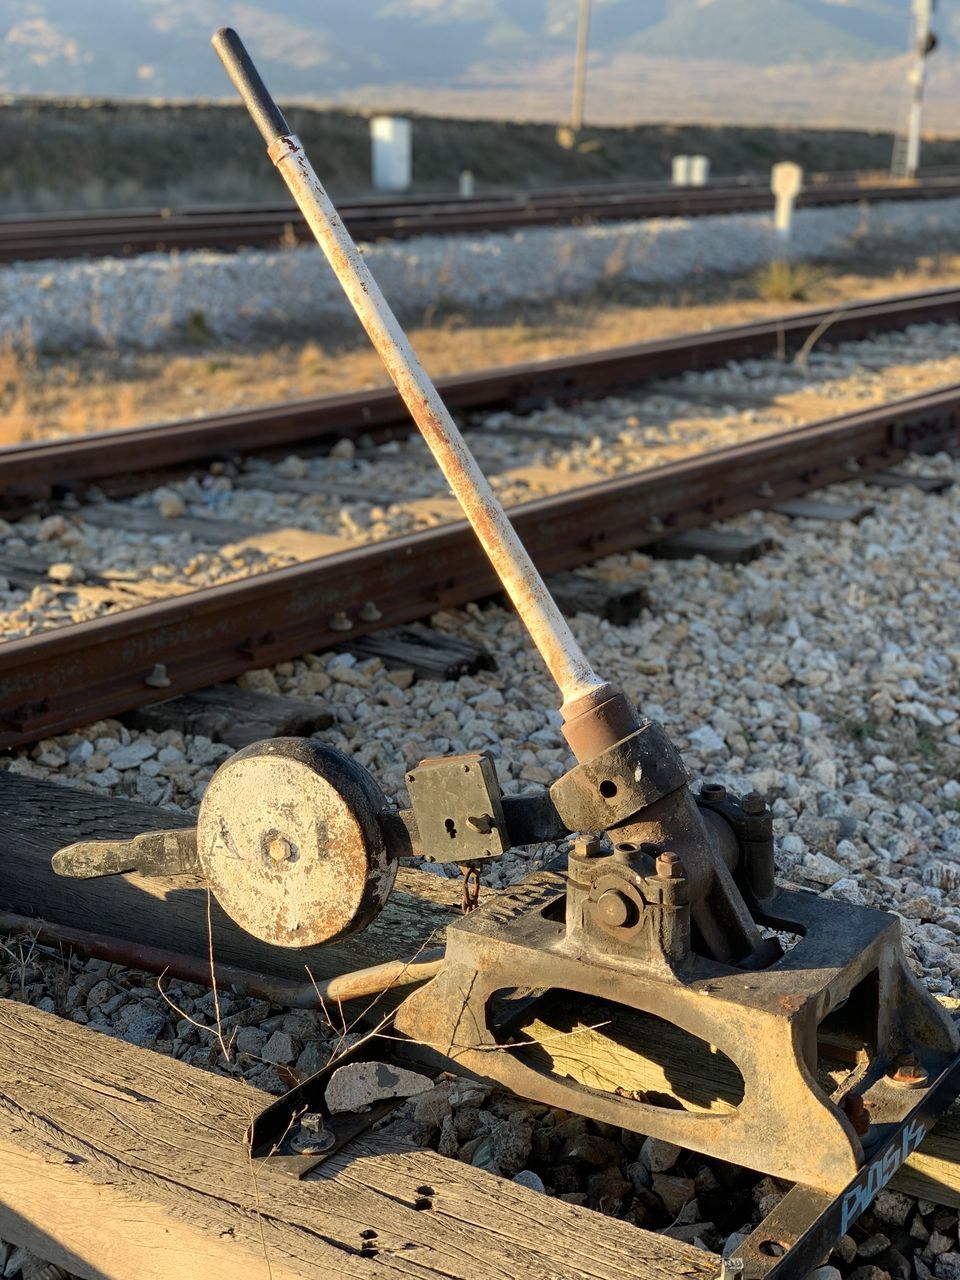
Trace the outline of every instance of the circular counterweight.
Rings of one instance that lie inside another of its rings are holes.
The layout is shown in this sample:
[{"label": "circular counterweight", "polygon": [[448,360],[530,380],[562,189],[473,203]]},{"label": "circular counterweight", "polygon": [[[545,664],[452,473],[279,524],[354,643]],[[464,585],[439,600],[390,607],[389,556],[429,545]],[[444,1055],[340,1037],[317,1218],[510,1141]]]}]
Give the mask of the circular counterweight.
[{"label": "circular counterweight", "polygon": [[378,786],[364,769],[334,749],[303,739],[280,739],[252,744],[226,761],[212,778],[200,807],[197,831],[199,860],[211,889],[227,914],[246,931],[266,942],[289,947],[305,947],[330,942],[366,927],[384,906],[396,878],[397,862],[387,854],[377,814],[389,806]]}]

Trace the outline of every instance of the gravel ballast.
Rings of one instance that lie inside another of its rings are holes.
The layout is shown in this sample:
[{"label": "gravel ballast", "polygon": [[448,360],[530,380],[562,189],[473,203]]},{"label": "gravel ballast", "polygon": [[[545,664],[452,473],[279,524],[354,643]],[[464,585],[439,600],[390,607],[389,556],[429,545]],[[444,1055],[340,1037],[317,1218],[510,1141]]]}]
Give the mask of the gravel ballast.
[{"label": "gravel ballast", "polygon": [[[667,725],[695,774],[740,790],[759,788],[773,802],[780,878],[840,898],[898,912],[910,963],[934,994],[960,996],[960,913],[954,903],[960,876],[960,567],[960,462],[942,455],[905,464],[956,481],[946,494],[927,496],[910,487],[878,494],[855,482],[837,487],[835,496],[870,498],[877,511],[859,523],[827,524],[766,514],[740,518],[733,527],[766,529],[777,546],[749,566],[720,566],[706,560],[656,562],[639,553],[604,562],[606,574],[647,583],[653,604],[633,624],[617,626],[580,614],[571,623],[596,668]],[[567,767],[554,688],[514,615],[498,607],[469,607],[435,616],[433,626],[479,641],[495,656],[497,670],[442,683],[422,681],[345,653],[311,656],[243,677],[248,687],[318,699],[334,714],[336,726],[318,735],[371,769],[390,797],[404,799],[404,771],[425,755],[481,749],[493,751],[507,793],[549,783]],[[475,1085],[442,1083],[401,1107],[393,1122],[447,1154],[682,1239],[728,1249],[782,1195],[784,1185],[691,1156]],[[156,981],[96,961],[65,964],[24,939],[8,942],[0,992],[208,1069],[227,1071],[276,1092],[283,1087],[282,1068],[305,1072],[323,1064],[343,1033],[317,1015],[293,1013],[222,993],[219,1030],[210,992],[179,982],[159,993]],[[16,753],[4,762],[12,772],[193,812],[214,769],[230,750],[199,736],[131,731],[109,720]],[[956,1212],[889,1192],[833,1254],[825,1278],[949,1280],[958,1253]],[[511,883],[557,851],[551,847],[512,853],[486,870],[487,887]]]},{"label": "gravel ballast", "polygon": [[[954,555],[960,522],[960,483],[942,497],[905,489],[885,494],[874,517],[837,527],[764,515],[761,520],[779,547],[748,567],[722,567],[706,561],[651,562],[639,554],[608,561],[607,572],[648,582],[654,606],[632,625],[617,628],[584,614],[573,619],[574,630],[599,670],[625,686],[647,713],[663,718],[695,773],[741,789],[757,787],[773,800],[781,877],[837,897],[898,911],[911,963],[934,993],[960,993],[960,914],[952,903],[960,872],[958,677],[960,666],[960,580]],[[403,772],[425,754],[486,748],[493,751],[507,792],[552,781],[567,764],[553,688],[514,616],[500,609],[471,607],[435,617],[434,625],[481,641],[496,657],[498,670],[445,683],[411,682],[345,653],[312,657],[245,677],[251,687],[323,699],[338,721],[323,737],[372,769],[390,796],[403,798]],[[441,1084],[402,1107],[393,1122],[419,1141],[532,1186],[713,1248],[731,1247],[785,1189],[770,1179],[728,1172],[701,1158],[668,1151],[480,1086]],[[341,1035],[319,1015],[292,1013],[222,993],[219,1031],[210,992],[179,982],[158,993],[156,982],[99,962],[48,960],[26,940],[11,942],[0,989],[95,1028],[278,1092],[285,1083],[277,1070],[312,1071],[336,1048]],[[20,751],[8,764],[12,772],[192,810],[226,748],[194,735],[133,733],[112,721]],[[947,1278],[958,1247],[956,1213],[900,1196],[885,1198],[829,1261],[842,1276]],[[484,875],[490,886],[515,880],[556,850],[552,847],[510,854]],[[960,464],[942,457],[914,464],[960,481]],[[857,485],[843,485],[843,497],[866,493]]]},{"label": "gravel ballast", "polygon": [[[774,258],[837,260],[854,252],[881,252],[894,246],[935,246],[960,232],[960,199],[797,210],[791,239],[784,243],[768,214],[723,215],[700,219],[660,218],[576,228],[538,228],[502,234],[422,238],[364,245],[364,255],[400,320],[418,319],[439,304],[495,309],[516,301],[577,295],[614,282],[652,284],[748,271]],[[246,340],[357,324],[319,248],[307,246],[277,251],[248,250],[230,254],[203,251],[78,261],[51,260],[0,267],[0,341],[30,342],[45,349],[70,350],[80,347],[153,348],[188,339]]]}]

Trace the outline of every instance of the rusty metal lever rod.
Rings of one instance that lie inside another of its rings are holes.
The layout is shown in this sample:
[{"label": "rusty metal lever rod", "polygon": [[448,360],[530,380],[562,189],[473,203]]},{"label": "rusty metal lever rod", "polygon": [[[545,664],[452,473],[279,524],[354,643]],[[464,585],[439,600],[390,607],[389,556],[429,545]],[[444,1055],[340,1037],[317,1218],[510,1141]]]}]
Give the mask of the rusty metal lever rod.
[{"label": "rusty metal lever rod", "polygon": [[273,101],[235,30],[223,28],[213,36],[213,45],[269,147],[268,153],[280,172],[476,534],[562,694],[564,709],[610,687],[594,672],[439,395],[317,177],[298,138],[291,134],[282,113]]},{"label": "rusty metal lever rod", "polygon": [[0,934],[26,936],[44,945],[66,948],[88,956],[177,980],[231,991],[248,997],[265,999],[288,1008],[319,1009],[328,1004],[382,996],[389,990],[418,985],[437,976],[443,967],[445,952],[441,947],[422,951],[408,960],[400,959],[325,978],[308,978],[300,981],[254,972],[203,958],[14,913],[0,912]]}]

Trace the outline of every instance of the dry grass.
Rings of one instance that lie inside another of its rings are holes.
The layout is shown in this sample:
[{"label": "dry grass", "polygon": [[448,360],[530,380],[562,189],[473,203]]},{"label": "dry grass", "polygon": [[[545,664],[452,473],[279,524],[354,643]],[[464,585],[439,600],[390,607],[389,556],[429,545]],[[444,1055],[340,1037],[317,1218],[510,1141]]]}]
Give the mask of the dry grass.
[{"label": "dry grass", "polygon": [[[242,348],[219,345],[198,331],[176,352],[125,353],[107,349],[57,357],[35,350],[28,333],[0,347],[0,445],[186,418],[264,403],[353,391],[386,383],[383,367],[358,328],[272,347]],[[409,334],[423,362],[434,377],[502,364],[537,360],[776,316],[811,303],[824,306],[960,282],[960,254],[877,262],[864,258],[831,268],[789,267],[784,275],[748,273],[738,278],[698,281],[678,287],[638,287],[619,279],[622,255],[614,252],[607,278],[593,296],[474,314],[440,295]]]},{"label": "dry grass", "polygon": [[758,294],[765,300],[783,302],[808,300],[815,291],[823,273],[805,262],[791,262],[784,260],[773,260],[759,270],[756,277]]},{"label": "dry grass", "polygon": [[15,444],[32,439],[33,421],[30,400],[30,388],[36,380],[36,355],[28,332],[21,335],[20,341],[15,343],[9,334],[0,345],[0,445]]}]

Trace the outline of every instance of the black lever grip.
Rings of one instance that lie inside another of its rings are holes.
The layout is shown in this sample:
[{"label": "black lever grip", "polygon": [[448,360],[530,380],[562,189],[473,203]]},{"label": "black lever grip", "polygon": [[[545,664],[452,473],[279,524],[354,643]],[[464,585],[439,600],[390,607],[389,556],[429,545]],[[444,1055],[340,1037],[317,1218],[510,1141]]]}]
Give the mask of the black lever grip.
[{"label": "black lever grip", "polygon": [[277,138],[288,135],[290,131],[283,114],[270,95],[239,36],[232,28],[225,27],[218,30],[212,38],[213,46],[265,141],[269,147]]}]

